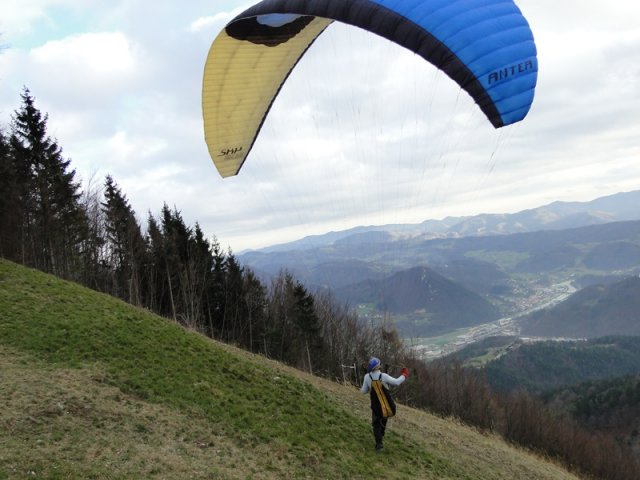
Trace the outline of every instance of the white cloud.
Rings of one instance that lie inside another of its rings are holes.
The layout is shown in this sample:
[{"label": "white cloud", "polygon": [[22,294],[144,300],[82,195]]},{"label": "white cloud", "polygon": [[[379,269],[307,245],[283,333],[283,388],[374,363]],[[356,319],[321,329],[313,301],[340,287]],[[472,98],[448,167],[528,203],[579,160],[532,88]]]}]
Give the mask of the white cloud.
[{"label": "white cloud", "polygon": [[[105,32],[74,35],[63,40],[52,41],[32,51],[31,55],[36,66],[54,75],[60,75],[67,70],[71,70],[87,80],[100,85],[108,81],[118,81],[129,76],[136,62],[132,47],[125,35],[120,32]],[[60,79],[53,77],[54,81]]]},{"label": "white cloud", "polygon": [[141,216],[158,211],[164,202],[181,210],[187,222],[199,221],[206,233],[239,250],[366,223],[387,223],[533,207],[551,200],[585,200],[600,195],[639,187],[640,127],[637,120],[640,109],[640,3],[624,0],[613,6],[599,0],[516,0],[532,25],[539,51],[539,83],[533,107],[525,122],[496,132],[465,93],[420,58],[356,28],[333,25],[317,41],[296,68],[274,104],[251,155],[239,176],[222,180],[209,159],[203,139],[200,100],[202,69],[210,44],[224,24],[254,2],[242,0],[194,0],[187,2],[136,0],[8,0],[3,3],[2,41],[11,47],[0,53],[0,112],[4,125],[18,104],[21,86],[29,86],[41,110],[49,113],[49,127],[81,176],[112,174]]},{"label": "white cloud", "polygon": [[234,2],[223,2],[229,5],[234,5],[234,8],[228,10],[224,10],[225,6],[222,6],[220,11],[213,14],[198,18],[191,22],[189,30],[192,32],[197,33],[205,30],[210,32],[213,28],[216,33],[232,19],[257,2],[240,2],[236,1]]},{"label": "white cloud", "polygon": [[32,32],[34,28],[34,24],[48,18],[47,8],[62,2],[47,0],[3,0],[2,17],[0,17],[0,30],[10,36]]},{"label": "white cloud", "polygon": [[190,32],[197,33],[204,31],[210,31],[217,27],[223,26],[233,17],[232,13],[222,12],[215,15],[206,17],[199,18],[192,22],[189,28]]}]

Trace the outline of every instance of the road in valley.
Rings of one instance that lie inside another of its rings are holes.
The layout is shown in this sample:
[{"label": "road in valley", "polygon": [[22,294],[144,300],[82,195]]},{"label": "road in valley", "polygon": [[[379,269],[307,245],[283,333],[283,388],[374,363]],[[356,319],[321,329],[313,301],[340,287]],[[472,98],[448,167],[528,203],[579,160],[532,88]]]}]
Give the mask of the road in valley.
[{"label": "road in valley", "polygon": [[547,287],[536,289],[535,294],[529,297],[524,305],[524,309],[516,315],[504,318],[485,324],[457,330],[448,334],[436,337],[426,338],[410,341],[411,347],[416,351],[426,360],[431,360],[455,352],[468,345],[491,336],[518,336],[520,332],[517,320],[520,316],[528,314],[536,310],[549,307],[562,302],[577,290],[569,280]]}]

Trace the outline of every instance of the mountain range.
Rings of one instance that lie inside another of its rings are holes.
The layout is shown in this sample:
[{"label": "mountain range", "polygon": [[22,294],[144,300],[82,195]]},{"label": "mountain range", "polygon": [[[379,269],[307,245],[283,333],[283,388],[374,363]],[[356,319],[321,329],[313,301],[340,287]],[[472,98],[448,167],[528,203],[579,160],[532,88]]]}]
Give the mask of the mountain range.
[{"label": "mountain range", "polygon": [[312,289],[330,289],[341,299],[371,316],[391,314],[404,335],[428,335],[465,326],[481,324],[496,318],[518,315],[547,303],[550,286],[568,281],[578,288],[621,281],[640,272],[640,190],[603,197],[589,202],[555,202],[545,206],[512,214],[491,214],[426,221],[416,225],[396,225],[361,227],[341,232],[334,232],[239,255],[239,260],[264,279],[287,270]]},{"label": "mountain range", "polygon": [[254,251],[244,252],[245,257],[257,252],[261,253],[286,252],[312,249],[344,243],[349,244],[385,242],[396,239],[410,237],[435,238],[458,238],[466,236],[487,236],[531,232],[541,230],[558,230],[619,221],[640,220],[640,190],[624,192],[602,197],[586,202],[566,202],[558,201],[539,207],[508,214],[481,214],[473,216],[447,217],[441,220],[428,219],[418,224],[397,224],[377,226],[361,226],[341,231],[305,237],[295,241],[268,247]]}]

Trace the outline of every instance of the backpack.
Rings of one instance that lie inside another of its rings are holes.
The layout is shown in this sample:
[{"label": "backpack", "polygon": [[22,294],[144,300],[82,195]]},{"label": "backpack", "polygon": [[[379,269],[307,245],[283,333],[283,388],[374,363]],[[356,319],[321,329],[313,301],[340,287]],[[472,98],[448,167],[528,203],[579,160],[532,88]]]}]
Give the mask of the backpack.
[{"label": "backpack", "polygon": [[371,384],[370,396],[371,400],[371,408],[379,417],[386,418],[393,417],[396,412],[396,405],[388,389],[384,385],[381,379],[382,375],[381,372],[377,380],[373,378],[370,372]]}]

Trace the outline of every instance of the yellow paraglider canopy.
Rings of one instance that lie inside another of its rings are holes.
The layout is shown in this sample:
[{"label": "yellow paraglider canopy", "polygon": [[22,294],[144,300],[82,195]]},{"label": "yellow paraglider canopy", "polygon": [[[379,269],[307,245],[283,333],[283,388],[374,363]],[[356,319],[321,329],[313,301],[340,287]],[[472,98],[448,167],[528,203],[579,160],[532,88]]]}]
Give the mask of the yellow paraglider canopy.
[{"label": "yellow paraglider canopy", "polygon": [[206,141],[214,163],[222,177],[232,176],[237,174],[250,150],[271,105],[286,77],[316,37],[330,24],[331,20],[315,17],[298,35],[287,41],[286,46],[273,47],[242,41],[232,37],[225,31],[221,32],[211,47],[205,67],[202,99]]}]

